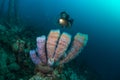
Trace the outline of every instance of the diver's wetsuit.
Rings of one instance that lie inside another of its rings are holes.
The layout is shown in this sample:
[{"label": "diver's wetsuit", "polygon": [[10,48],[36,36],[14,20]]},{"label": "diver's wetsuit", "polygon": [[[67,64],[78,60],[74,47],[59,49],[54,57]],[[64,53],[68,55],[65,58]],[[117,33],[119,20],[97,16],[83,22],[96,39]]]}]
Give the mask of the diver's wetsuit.
[{"label": "diver's wetsuit", "polygon": [[70,16],[64,11],[60,13],[60,19],[58,20],[62,19],[64,21],[63,24],[59,23],[59,20],[58,22],[61,26],[62,28],[67,27],[71,27],[73,23],[73,19],[70,19]]}]

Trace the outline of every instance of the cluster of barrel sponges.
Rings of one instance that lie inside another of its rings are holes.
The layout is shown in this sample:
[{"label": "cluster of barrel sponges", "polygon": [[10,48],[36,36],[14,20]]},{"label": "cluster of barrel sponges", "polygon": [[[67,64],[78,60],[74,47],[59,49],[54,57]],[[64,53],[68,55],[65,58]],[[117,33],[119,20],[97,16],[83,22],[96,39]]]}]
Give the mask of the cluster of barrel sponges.
[{"label": "cluster of barrel sponges", "polygon": [[[47,72],[47,70],[50,71],[48,70],[52,71],[49,68],[61,65],[70,61],[76,57],[82,50],[86,44],[88,40],[88,35],[80,33],[78,33],[75,35],[72,43],[71,42],[72,36],[69,34],[65,32],[64,31],[61,35],[60,32],[60,30],[51,30],[47,38],[45,37],[47,36],[43,35],[39,37],[37,37],[36,42],[37,40],[36,44],[37,42],[37,46],[36,50],[31,50],[30,52],[30,56],[34,64],[35,64],[41,68],[40,70],[44,73],[45,72]],[[40,66],[42,65],[47,65],[44,67]],[[70,44],[72,45],[70,46],[69,46]],[[69,50],[66,49],[70,48],[69,49]],[[46,70],[45,68],[46,66]]]}]

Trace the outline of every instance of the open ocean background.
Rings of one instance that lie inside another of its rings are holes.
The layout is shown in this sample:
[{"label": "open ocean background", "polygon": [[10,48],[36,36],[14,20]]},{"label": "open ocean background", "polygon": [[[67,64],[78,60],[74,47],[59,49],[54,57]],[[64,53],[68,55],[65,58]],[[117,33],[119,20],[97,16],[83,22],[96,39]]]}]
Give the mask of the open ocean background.
[{"label": "open ocean background", "polygon": [[[39,30],[43,32],[40,33],[47,34],[52,29],[60,29],[63,31],[65,31],[73,35],[75,35],[75,33],[79,32],[83,33],[88,34],[89,37],[87,46],[85,48],[83,51],[81,56],[83,57],[91,68],[95,69],[97,73],[101,75],[102,80],[120,80],[120,0],[19,0],[19,13],[24,23],[33,27],[39,27]],[[70,28],[68,28],[64,29],[57,25],[57,20],[61,11],[66,11],[74,20],[73,26]],[[78,63],[79,64],[79,57],[77,57],[78,62],[77,64],[76,62],[76,67]],[[5,13],[7,9],[7,6],[4,10]]]}]

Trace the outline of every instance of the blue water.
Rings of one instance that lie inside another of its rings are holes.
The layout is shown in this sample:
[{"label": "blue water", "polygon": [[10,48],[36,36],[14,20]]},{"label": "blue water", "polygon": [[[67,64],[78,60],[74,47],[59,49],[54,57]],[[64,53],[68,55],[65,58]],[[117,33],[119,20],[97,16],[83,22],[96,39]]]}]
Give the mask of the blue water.
[{"label": "blue water", "polygon": [[[19,12],[21,17],[24,22],[30,25],[37,27],[44,32],[48,32],[52,29],[60,29],[74,35],[75,33],[80,32],[88,34],[89,38],[88,43],[83,52],[82,53],[84,58],[90,66],[96,70],[96,72],[100,74],[102,79],[103,80],[120,80],[120,35],[120,1],[118,0],[19,0]],[[58,16],[61,11],[65,11],[69,13],[72,18],[74,19],[74,23],[72,27],[68,29],[63,29],[55,23],[58,21],[56,21]],[[80,63],[75,63],[78,64]]]}]

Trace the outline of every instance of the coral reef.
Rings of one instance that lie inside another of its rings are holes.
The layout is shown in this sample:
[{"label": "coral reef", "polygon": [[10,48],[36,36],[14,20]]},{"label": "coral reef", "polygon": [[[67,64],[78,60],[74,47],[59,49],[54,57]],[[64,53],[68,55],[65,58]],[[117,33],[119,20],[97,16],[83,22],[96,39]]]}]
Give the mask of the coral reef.
[{"label": "coral reef", "polygon": [[[59,30],[54,30],[50,31],[50,33],[47,38],[45,35],[39,37],[38,36],[35,42],[36,35],[37,36],[43,34],[41,31],[35,31],[38,30],[34,27],[30,26],[24,26],[24,29],[20,28],[22,27],[18,27],[15,25],[14,24],[11,28],[6,25],[0,24],[0,69],[0,80],[27,80],[31,79],[38,80],[81,80],[98,80],[98,74],[92,69],[87,65],[86,66],[87,63],[82,60],[82,55],[79,56],[79,60],[78,58],[75,58],[82,50],[86,44],[86,42],[82,42],[83,43],[85,43],[82,46],[81,42],[84,39],[80,33],[76,34],[74,38],[72,40],[72,36],[69,34],[65,32],[64,32],[61,34]],[[29,55],[29,50],[30,50],[36,47],[36,42],[37,40],[37,47],[35,50],[31,51],[31,55]],[[75,42],[78,40],[78,43]],[[81,47],[79,44],[80,41]],[[31,59],[32,57],[32,61]]]},{"label": "coral reef", "polygon": [[[34,70],[38,71],[36,72],[42,74],[44,77],[45,78],[48,76],[46,75],[51,75],[51,79],[50,77],[49,80],[59,80],[54,78],[58,78],[61,76],[58,76],[59,74],[62,70],[63,69],[59,67],[62,66],[64,66],[64,64],[70,61],[76,57],[82,50],[86,44],[88,40],[88,36],[86,34],[78,33],[76,34],[72,43],[72,45],[69,50],[67,50],[71,41],[71,37],[72,37],[71,35],[65,32],[64,31],[61,35],[59,30],[51,30],[48,36],[47,40],[46,41],[46,37],[47,36],[43,35],[39,37],[38,36],[36,40],[37,42],[37,48],[35,52],[35,50],[31,50],[30,52],[30,56],[34,64],[36,64],[36,69]],[[43,80],[41,79],[36,79],[34,77],[36,76],[38,76],[38,75],[36,75],[33,77],[34,79],[37,80]],[[29,80],[32,80],[32,77],[31,79]],[[37,51],[37,55],[36,53]],[[39,76],[42,76],[40,75],[39,75]],[[39,77],[41,78],[43,77],[41,77]],[[44,79],[46,80],[48,79]],[[63,80],[62,78],[61,80]]]},{"label": "coral reef", "polygon": [[[24,30],[22,28],[21,32],[16,31],[12,31],[14,30],[12,29],[17,30],[13,28],[15,27],[12,27],[10,28],[2,24],[0,24],[0,48],[1,46],[0,51],[0,80],[20,80],[18,79],[22,78],[26,80],[32,75],[32,71],[28,70],[30,69],[33,70],[33,66],[29,66],[33,64],[32,63],[29,57],[29,51],[34,44],[35,43],[34,41],[34,32],[30,34],[31,30],[27,31],[28,30],[24,31],[26,29],[28,29],[24,26],[25,29]],[[29,39],[29,34],[32,38],[33,39]],[[24,35],[19,35],[22,33]],[[28,75],[26,78],[25,75]],[[31,36],[32,34],[33,36]]]}]

